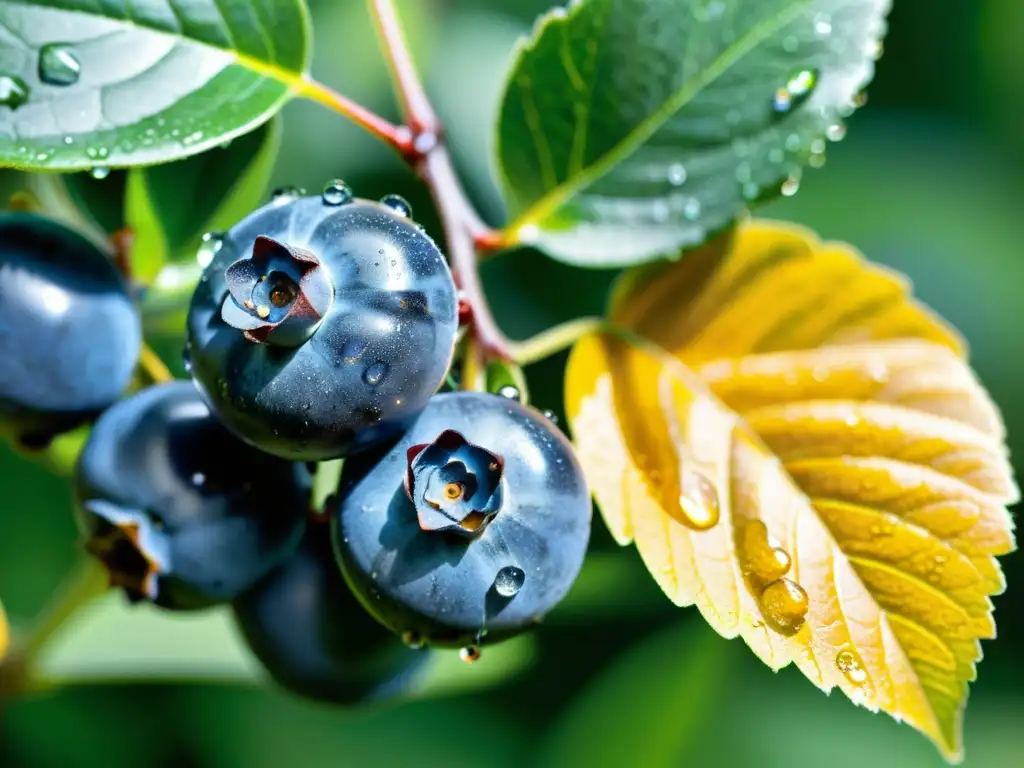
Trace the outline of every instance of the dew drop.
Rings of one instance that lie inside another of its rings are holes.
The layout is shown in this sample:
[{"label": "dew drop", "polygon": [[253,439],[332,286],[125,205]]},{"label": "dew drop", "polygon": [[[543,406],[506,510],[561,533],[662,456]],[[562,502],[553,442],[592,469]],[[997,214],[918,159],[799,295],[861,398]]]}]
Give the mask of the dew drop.
[{"label": "dew drop", "polygon": [[668,220],[670,211],[667,201],[659,199],[652,202],[652,216],[655,221],[660,222],[664,222]]},{"label": "dew drop", "polygon": [[542,414],[545,418],[553,424],[557,425],[559,421],[557,416],[554,411],[548,409],[543,411]]},{"label": "dew drop", "polygon": [[224,244],[224,234],[217,232],[207,232],[202,236],[201,243],[196,256],[199,266],[205,268],[211,263],[216,255]]},{"label": "dew drop", "polygon": [[27,102],[29,97],[29,90],[24,81],[17,77],[6,75],[0,75],[0,106],[15,110]]},{"label": "dew drop", "polygon": [[498,390],[497,394],[502,397],[518,402],[521,400],[521,393],[519,389],[512,385],[504,385]]},{"label": "dew drop", "polygon": [[784,114],[806,101],[812,93],[818,81],[818,74],[816,70],[802,69],[791,74],[784,85],[776,90],[772,105],[775,112]]},{"label": "dew drop", "polygon": [[201,472],[196,472],[192,474],[190,479],[192,484],[197,487],[202,487],[206,482],[206,476]]},{"label": "dew drop", "polygon": [[846,126],[841,122],[837,122],[828,126],[826,130],[826,138],[834,143],[840,141],[846,136]]},{"label": "dew drop", "polygon": [[300,196],[299,190],[293,186],[285,186],[274,189],[271,194],[271,202],[276,203],[284,203]]},{"label": "dew drop", "polygon": [[684,184],[687,178],[687,173],[684,166],[679,163],[674,163],[669,166],[667,173],[667,181],[673,186],[680,186]]},{"label": "dew drop", "polygon": [[685,203],[683,207],[683,214],[686,219],[691,220],[695,220],[700,216],[701,210],[701,202],[696,198],[689,198]]},{"label": "dew drop", "polygon": [[826,162],[826,156],[823,152],[818,154],[812,154],[808,159],[808,163],[811,168],[818,169],[822,168]]},{"label": "dew drop", "polygon": [[90,171],[91,177],[97,180],[102,180],[108,177],[111,169],[107,166],[94,166]]},{"label": "dew drop", "polygon": [[744,198],[749,201],[754,200],[759,196],[760,190],[757,184],[752,182],[749,182],[743,185],[742,192]]},{"label": "dew drop", "polygon": [[364,382],[370,386],[377,386],[383,382],[389,371],[389,365],[383,362],[376,362],[367,367],[362,376]]},{"label": "dew drop", "polygon": [[350,339],[344,342],[341,352],[342,356],[346,362],[355,362],[364,352],[367,346],[364,342]]},{"label": "dew drop", "polygon": [[81,65],[77,56],[71,47],[65,44],[56,43],[44,45],[40,50],[38,61],[38,74],[41,81],[54,86],[71,86],[77,82],[81,73]]},{"label": "dew drop", "polygon": [[467,663],[475,663],[480,659],[481,655],[480,647],[474,646],[467,646],[460,649],[460,656],[461,660]]},{"label": "dew drop", "polygon": [[429,131],[425,131],[417,134],[413,141],[413,149],[420,154],[425,154],[433,150],[438,145],[438,136],[433,132]]},{"label": "dew drop", "polygon": [[68,136],[63,137],[63,142],[64,144],[69,146],[73,144],[74,140],[72,136],[68,135]]},{"label": "dew drop", "polygon": [[814,28],[817,35],[821,37],[826,37],[830,35],[832,31],[831,17],[825,13],[819,13],[814,18]]},{"label": "dew drop", "polygon": [[800,183],[799,179],[795,176],[791,176],[782,183],[781,192],[784,197],[792,197],[798,192]]},{"label": "dew drop", "polygon": [[395,194],[389,194],[380,199],[380,203],[389,208],[399,215],[407,218],[411,218],[413,213],[411,205],[406,199],[399,195]]},{"label": "dew drop", "polygon": [[781,578],[767,585],[761,593],[758,602],[762,615],[769,627],[781,635],[792,636],[803,626],[809,605],[808,597],[804,589],[797,583],[787,578]]},{"label": "dew drop", "polygon": [[192,368],[192,363],[191,344],[187,343],[183,350],[182,357],[183,365],[186,373],[191,374]]},{"label": "dew drop", "polygon": [[765,523],[759,520],[752,520],[744,525],[740,531],[738,545],[742,571],[752,580],[756,581],[758,586],[772,583],[780,579],[790,571],[791,559],[786,550],[772,543]]},{"label": "dew drop", "polygon": [[720,506],[717,492],[713,484],[704,474],[691,470],[685,470],[682,475],[679,500],[680,522],[696,530],[708,530],[712,528],[718,523],[720,514]]},{"label": "dew drop", "polygon": [[408,630],[401,634],[401,640],[408,648],[416,650],[424,647],[425,642],[423,637],[419,632]]},{"label": "dew drop", "polygon": [[843,649],[836,654],[835,663],[837,668],[847,679],[852,684],[856,686],[864,685],[867,681],[868,676],[863,664],[856,652],[851,649]]},{"label": "dew drop", "polygon": [[505,598],[510,598],[516,596],[522,588],[525,582],[526,576],[525,572],[521,568],[514,566],[505,566],[498,571],[494,580],[493,586],[498,595]]},{"label": "dew drop", "polygon": [[785,158],[785,154],[783,148],[776,147],[770,151],[768,157],[769,161],[775,164],[781,164]]},{"label": "dew drop", "polygon": [[791,53],[795,52],[799,46],[799,40],[794,36],[790,35],[785,38],[782,43],[782,47],[786,52]]},{"label": "dew drop", "polygon": [[341,179],[333,179],[325,184],[322,190],[321,196],[324,204],[332,206],[338,206],[353,200],[353,192],[349,186]]}]

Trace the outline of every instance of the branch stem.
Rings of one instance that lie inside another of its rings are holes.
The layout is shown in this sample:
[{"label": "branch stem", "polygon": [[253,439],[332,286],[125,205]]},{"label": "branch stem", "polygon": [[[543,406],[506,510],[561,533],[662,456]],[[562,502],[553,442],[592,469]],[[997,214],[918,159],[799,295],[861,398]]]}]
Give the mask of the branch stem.
[{"label": "branch stem", "polygon": [[308,77],[302,80],[299,86],[298,94],[343,115],[379,139],[383,141],[404,156],[414,153],[412,131],[404,126],[395,125],[372,111],[323,84]]},{"label": "branch stem", "polygon": [[144,343],[140,349],[139,362],[139,367],[143,371],[153,384],[158,384],[170,382],[175,378],[167,366],[148,344]]},{"label": "branch stem", "polygon": [[532,364],[558,353],[568,348],[585,335],[599,331],[614,330],[603,317],[583,317],[566,322],[548,329],[524,341],[514,342],[512,346],[513,358],[518,364],[524,366]]},{"label": "branch stem", "polygon": [[441,133],[440,123],[415,68],[412,57],[400,24],[394,0],[369,0],[372,15],[387,56],[404,117],[410,128],[417,134],[430,133],[437,135]]}]

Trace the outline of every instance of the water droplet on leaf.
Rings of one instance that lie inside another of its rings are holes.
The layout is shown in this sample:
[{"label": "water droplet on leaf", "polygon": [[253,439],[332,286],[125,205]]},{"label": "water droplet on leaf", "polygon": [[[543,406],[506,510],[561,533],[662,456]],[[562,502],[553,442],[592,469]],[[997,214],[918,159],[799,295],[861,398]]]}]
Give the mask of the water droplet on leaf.
[{"label": "water droplet on leaf", "polygon": [[389,194],[380,199],[381,204],[391,209],[396,213],[401,216],[408,218],[412,217],[412,209],[410,203],[404,198],[396,194]]},{"label": "water droplet on leaf", "polygon": [[809,606],[808,596],[800,585],[788,578],[782,578],[767,585],[758,598],[759,607],[766,622],[771,629],[784,636],[791,636],[797,633],[804,623]]},{"label": "water droplet on leaf", "polygon": [[832,33],[832,25],[830,16],[825,13],[819,13],[814,18],[814,28],[816,33],[821,37],[826,37]]},{"label": "water droplet on leaf", "polygon": [[0,106],[15,110],[27,102],[29,97],[29,90],[24,81],[17,77],[6,75],[0,75]]},{"label": "water droplet on leaf", "polygon": [[711,481],[704,474],[691,470],[685,470],[682,475],[680,489],[678,517],[679,521],[691,528],[701,531],[711,529],[718,523],[720,515],[720,506],[717,492]]},{"label": "water droplet on leaf", "polygon": [[749,577],[756,582],[758,587],[777,581],[789,572],[791,565],[790,555],[781,546],[777,546],[771,541],[765,523],[759,520],[752,520],[744,525],[740,531],[738,545],[742,571]]},{"label": "water droplet on leaf", "polygon": [[786,179],[781,186],[781,192],[783,196],[790,197],[796,194],[799,190],[800,180],[794,175]]},{"label": "water droplet on leaf", "polygon": [[854,650],[850,649],[844,649],[838,652],[835,661],[837,669],[842,672],[849,682],[857,686],[861,686],[866,682],[868,677],[867,672],[860,658]]},{"label": "water droplet on leaf", "polygon": [[421,649],[424,645],[424,641],[423,637],[420,633],[410,630],[409,630],[402,633],[401,638],[402,642],[410,649]]},{"label": "water droplet on leaf", "polygon": [[107,178],[110,173],[110,168],[106,166],[95,166],[90,171],[90,175],[97,180],[102,180]]},{"label": "water droplet on leaf", "polygon": [[828,126],[826,130],[826,136],[830,141],[837,142],[842,140],[846,134],[846,127],[841,121]]},{"label": "water droplet on leaf", "polygon": [[673,186],[680,186],[685,183],[687,177],[687,173],[683,165],[679,163],[675,163],[670,165],[667,172],[667,181]]},{"label": "water droplet on leaf", "polygon": [[690,198],[684,203],[683,210],[683,214],[686,219],[691,220],[695,220],[700,216],[701,210],[701,202],[696,198]]},{"label": "water droplet on leaf", "polygon": [[45,45],[40,49],[38,63],[38,73],[40,80],[50,85],[57,86],[67,86],[74,85],[79,79],[81,72],[81,64],[76,54],[70,46],[58,43]]},{"label": "water droplet on leaf", "polygon": [[493,586],[498,595],[502,597],[509,598],[513,597],[519,593],[525,583],[526,575],[522,569],[515,566],[505,566],[498,571],[494,581]]},{"label": "water droplet on leaf", "polygon": [[801,104],[811,96],[818,80],[818,74],[816,70],[804,69],[791,74],[784,85],[776,90],[772,106],[776,113],[785,114]]}]

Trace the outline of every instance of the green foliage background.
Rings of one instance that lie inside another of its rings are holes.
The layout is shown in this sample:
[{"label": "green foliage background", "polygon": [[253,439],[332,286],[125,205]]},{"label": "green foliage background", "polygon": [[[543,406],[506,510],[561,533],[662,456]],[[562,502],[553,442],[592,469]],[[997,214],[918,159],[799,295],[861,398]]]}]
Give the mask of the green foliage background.
[{"label": "green foliage background", "polygon": [[[618,550],[597,521],[591,559],[573,595],[537,633],[533,666],[496,689],[379,709],[345,712],[309,705],[268,690],[214,686],[104,686],[75,688],[10,706],[0,724],[0,765],[16,768],[124,767],[273,768],[280,766],[423,766],[603,765],[763,767],[940,766],[941,758],[924,738],[884,716],[872,716],[837,695],[827,700],[793,669],[774,675],[738,643],[719,640],[694,611],[677,610],[662,597],[632,549]],[[1024,286],[1024,141],[1021,133],[1024,8],[1017,0],[897,0],[868,107],[851,119],[848,139],[831,147],[825,168],[805,173],[800,193],[759,212],[811,225],[822,237],[848,239],[871,257],[910,274],[920,296],[960,327],[972,344],[974,366],[1005,414],[1014,456],[1024,456],[1024,336],[1019,332],[1020,292]],[[502,216],[500,197],[488,178],[493,116],[512,43],[549,4],[546,0],[408,0],[402,5],[415,53],[448,128],[457,161],[485,216],[498,224]],[[44,471],[0,447],[0,594],[15,624],[33,615],[73,561],[76,545],[68,490]],[[423,224],[437,232],[424,190],[384,146],[315,104],[297,101],[284,110],[282,147],[273,182],[318,189],[327,176],[342,176],[366,198],[398,191],[412,201]],[[1010,589],[996,601],[1000,638],[987,644],[965,721],[968,768],[1017,767],[1024,744],[1024,556],[1017,553],[1003,560]],[[526,250],[487,263],[483,271],[498,318],[512,337],[522,337],[574,316],[601,311],[612,272],[576,271]],[[362,3],[313,0],[317,77],[388,116],[397,118],[385,70]],[[539,407],[560,406],[562,356],[530,369],[532,398]],[[169,338],[162,352],[176,364],[178,340]],[[17,188],[17,174],[2,173],[0,188]]]}]

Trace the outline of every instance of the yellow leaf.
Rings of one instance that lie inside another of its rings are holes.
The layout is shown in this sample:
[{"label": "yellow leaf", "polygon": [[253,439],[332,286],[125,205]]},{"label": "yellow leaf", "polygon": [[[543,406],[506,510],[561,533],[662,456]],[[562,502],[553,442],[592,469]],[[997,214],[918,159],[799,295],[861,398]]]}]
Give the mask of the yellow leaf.
[{"label": "yellow leaf", "polygon": [[989,597],[1005,585],[995,558],[1015,549],[1008,505],[1019,498],[1006,455],[1001,417],[965,361],[966,348],[954,330],[912,299],[906,279],[867,262],[849,246],[818,241],[812,234],[788,225],[753,220],[676,264],[629,272],[616,288],[611,311],[614,321],[654,343],[621,340],[619,335],[595,334],[579,340],[571,355],[566,376],[566,405],[578,452],[607,525],[620,544],[635,543],[648,569],[674,603],[695,606],[724,637],[739,636],[774,670],[793,662],[822,690],[838,687],[855,702],[906,721],[935,741],[949,761],[960,760],[962,713],[983,640],[996,634]]},{"label": "yellow leaf", "polygon": [[9,647],[10,639],[9,627],[3,607],[2,602],[0,602],[0,662],[2,662],[6,656]]}]

